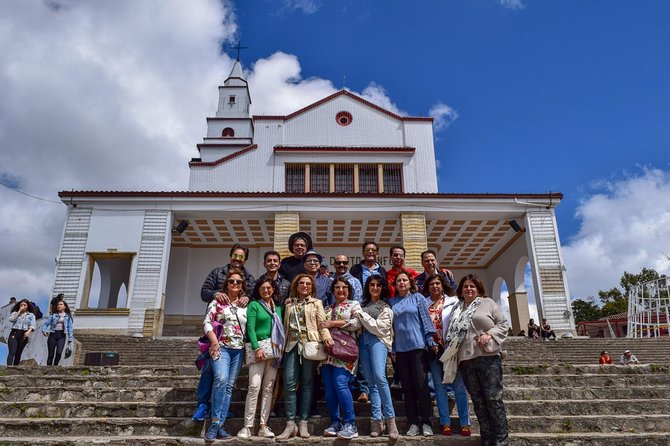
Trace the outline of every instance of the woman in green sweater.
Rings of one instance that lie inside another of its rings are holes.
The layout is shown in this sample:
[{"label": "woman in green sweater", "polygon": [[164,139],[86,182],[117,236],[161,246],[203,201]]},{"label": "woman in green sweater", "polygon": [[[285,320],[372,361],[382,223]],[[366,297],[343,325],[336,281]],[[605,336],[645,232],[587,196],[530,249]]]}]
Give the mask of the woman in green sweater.
[{"label": "woman in green sweater", "polygon": [[237,437],[248,440],[252,435],[259,394],[261,392],[260,423],[258,437],[273,438],[274,434],[267,425],[270,412],[274,385],[278,369],[281,365],[285,337],[281,309],[274,302],[276,287],[274,282],[270,277],[257,281],[252,296],[254,300],[249,303],[247,310],[247,333],[249,341],[246,354],[249,367],[249,385],[245,407],[244,427],[238,432]]}]

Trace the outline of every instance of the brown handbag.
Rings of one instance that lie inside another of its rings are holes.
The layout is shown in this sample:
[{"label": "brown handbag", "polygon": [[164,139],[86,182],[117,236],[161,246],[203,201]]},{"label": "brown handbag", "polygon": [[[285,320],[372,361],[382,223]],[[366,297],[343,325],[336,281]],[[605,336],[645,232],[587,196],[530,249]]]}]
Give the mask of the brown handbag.
[{"label": "brown handbag", "polygon": [[[327,354],[335,358],[347,362],[353,362],[357,360],[359,355],[359,350],[357,340],[352,336],[347,334],[340,330],[336,329],[330,331],[331,336],[334,344],[330,347],[326,347]],[[334,320],[334,305],[331,311],[331,320]]]}]

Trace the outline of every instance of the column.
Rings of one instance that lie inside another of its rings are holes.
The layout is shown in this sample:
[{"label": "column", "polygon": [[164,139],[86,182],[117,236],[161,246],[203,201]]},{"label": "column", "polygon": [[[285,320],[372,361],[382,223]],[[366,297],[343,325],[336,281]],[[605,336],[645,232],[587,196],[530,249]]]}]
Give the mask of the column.
[{"label": "column", "polygon": [[516,292],[514,293],[510,293],[508,297],[510,314],[512,325],[513,335],[517,335],[522,330],[526,330],[530,315],[528,303],[528,296],[527,292]]},{"label": "column", "polygon": [[406,251],[405,265],[418,271],[422,271],[423,269],[421,262],[420,254],[427,249],[427,238],[425,216],[424,212],[401,212],[401,221],[402,243]]},{"label": "column", "polygon": [[274,250],[278,251],[282,258],[293,255],[288,248],[288,240],[291,235],[299,231],[299,213],[295,212],[275,212],[274,243]]}]

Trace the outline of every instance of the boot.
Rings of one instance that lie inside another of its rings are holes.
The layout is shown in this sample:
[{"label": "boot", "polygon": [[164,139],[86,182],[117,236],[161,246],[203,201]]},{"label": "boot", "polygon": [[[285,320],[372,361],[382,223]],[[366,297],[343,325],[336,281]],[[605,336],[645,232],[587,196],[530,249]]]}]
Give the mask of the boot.
[{"label": "boot", "polygon": [[397,427],[395,418],[388,418],[390,419],[386,419],[386,426],[389,438],[389,439],[394,441],[398,439],[399,437],[399,432]]},{"label": "boot", "polygon": [[310,436],[308,429],[308,421],[304,420],[305,421],[301,420],[299,423],[298,427],[299,431],[299,436],[302,438],[309,438]]},{"label": "boot", "polygon": [[297,435],[298,431],[298,429],[294,421],[288,421],[284,430],[280,435],[276,437],[276,440],[287,440]]},{"label": "boot", "polygon": [[382,433],[383,429],[382,422],[381,420],[372,420],[371,427],[371,431],[370,436],[373,437],[379,437]]}]

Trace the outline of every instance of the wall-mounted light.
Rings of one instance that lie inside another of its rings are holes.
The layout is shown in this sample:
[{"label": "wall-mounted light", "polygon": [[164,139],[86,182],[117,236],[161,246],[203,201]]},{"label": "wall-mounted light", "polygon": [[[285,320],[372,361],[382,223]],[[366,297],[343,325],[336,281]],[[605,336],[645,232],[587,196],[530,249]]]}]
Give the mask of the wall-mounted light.
[{"label": "wall-mounted light", "polygon": [[176,231],[181,234],[182,233],[185,231],[189,224],[187,220],[183,220],[179,222],[179,223],[176,227]]},{"label": "wall-mounted light", "polygon": [[511,220],[509,223],[509,224],[514,231],[517,232],[525,232],[526,229],[521,227],[516,221],[517,220]]}]

